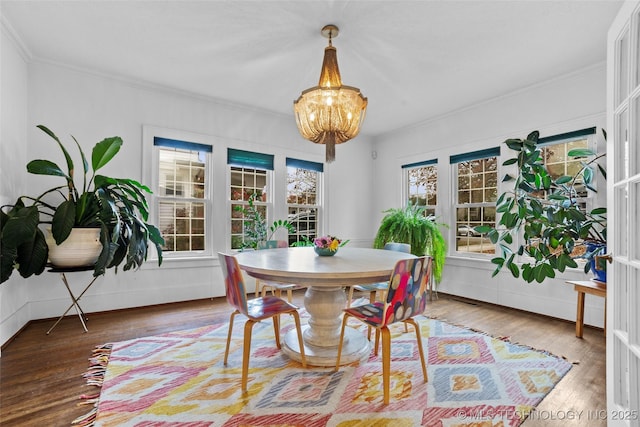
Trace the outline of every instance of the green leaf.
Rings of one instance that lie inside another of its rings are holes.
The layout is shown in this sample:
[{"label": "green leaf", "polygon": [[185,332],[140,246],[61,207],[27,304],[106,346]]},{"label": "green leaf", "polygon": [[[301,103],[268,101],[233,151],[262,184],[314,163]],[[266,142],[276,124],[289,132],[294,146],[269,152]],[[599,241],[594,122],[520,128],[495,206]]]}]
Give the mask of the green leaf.
[{"label": "green leaf", "polygon": [[514,164],[519,160],[516,158],[512,158],[503,162],[503,166],[507,166],[513,164]]},{"label": "green leaf", "polygon": [[95,172],[107,164],[119,151],[123,143],[122,139],[119,137],[110,137],[103,140],[95,145],[92,151],[92,167],[94,172]]},{"label": "green leaf", "polygon": [[32,275],[39,275],[44,271],[48,257],[48,247],[44,235],[40,229],[36,229],[36,232],[34,238],[24,243],[17,248],[17,256],[16,261],[19,265],[18,270],[21,276],[25,278],[29,277]]},{"label": "green leaf", "polygon": [[538,143],[537,142],[539,138],[539,131],[535,130],[536,131],[532,131],[527,137],[527,140]]},{"label": "green leaf", "polygon": [[590,149],[582,148],[571,149],[567,154],[567,156],[572,157],[581,157],[592,156],[596,155],[596,153]]},{"label": "green leaf", "polygon": [[3,252],[7,248],[15,248],[32,238],[36,232],[39,221],[39,213],[36,206],[25,207],[20,203],[12,208],[5,220],[1,235],[2,248]]},{"label": "green leaf", "polygon": [[592,182],[593,174],[593,170],[590,168],[588,167],[583,170],[583,178],[585,185],[589,184]]},{"label": "green leaf", "polygon": [[607,210],[607,208],[603,207],[598,207],[600,208],[596,208],[591,211],[591,215],[601,215],[606,214]]},{"label": "green leaf", "polygon": [[572,177],[567,175],[563,175],[556,179],[556,184],[564,184],[572,181],[573,178]]},{"label": "green leaf", "polygon": [[518,266],[514,263],[509,263],[508,266],[513,276],[513,277],[518,278],[520,274],[519,275],[519,270]]},{"label": "green leaf", "polygon": [[76,204],[71,200],[66,200],[59,205],[54,214],[52,221],[52,234],[55,240],[56,244],[60,244],[66,240],[75,224],[76,212]]},{"label": "green leaf", "polygon": [[69,183],[70,189],[73,187],[73,183],[74,167],[73,160],[64,146],[56,135],[46,127],[42,125],[38,125],[37,128],[38,128],[47,134],[58,143],[59,146],[62,151],[67,163],[68,171],[67,175],[62,175],[67,177]]},{"label": "green leaf", "polygon": [[54,176],[60,176],[65,178],[70,179],[59,167],[57,164],[48,160],[32,160],[27,165],[27,170],[29,173],[36,174]]}]

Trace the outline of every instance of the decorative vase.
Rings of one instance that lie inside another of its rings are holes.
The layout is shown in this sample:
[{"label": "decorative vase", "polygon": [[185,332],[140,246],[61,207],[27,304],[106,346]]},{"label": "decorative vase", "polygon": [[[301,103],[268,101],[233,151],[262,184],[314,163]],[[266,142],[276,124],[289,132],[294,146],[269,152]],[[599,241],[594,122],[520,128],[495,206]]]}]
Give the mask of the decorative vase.
[{"label": "decorative vase", "polygon": [[100,241],[100,228],[73,228],[67,239],[59,245],[56,244],[50,229],[48,229],[46,239],[49,250],[49,261],[54,267],[67,268],[91,266],[95,264],[102,250],[102,245]]},{"label": "decorative vase", "polygon": [[590,270],[594,276],[593,279],[600,282],[606,283],[606,260],[600,256],[606,253],[606,246],[602,244],[594,243],[587,243],[587,251],[590,253],[594,253],[590,260]]},{"label": "decorative vase", "polygon": [[321,248],[313,246],[316,253],[320,256],[332,256],[336,254],[337,252],[337,248],[336,250],[332,250],[328,248]]}]

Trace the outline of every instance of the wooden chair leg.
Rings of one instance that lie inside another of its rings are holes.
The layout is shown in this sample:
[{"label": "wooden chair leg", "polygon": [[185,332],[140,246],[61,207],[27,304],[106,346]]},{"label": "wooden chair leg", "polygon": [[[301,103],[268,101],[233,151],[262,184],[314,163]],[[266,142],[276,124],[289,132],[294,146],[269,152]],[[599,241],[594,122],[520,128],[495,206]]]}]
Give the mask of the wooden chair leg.
[{"label": "wooden chair leg", "polygon": [[412,324],[415,329],[418,348],[421,361],[424,381],[425,383],[428,382],[428,376],[427,372],[425,359],[424,352],[422,344],[421,335],[418,324],[412,317],[404,321],[406,327],[407,323]]},{"label": "wooden chair leg", "polygon": [[291,313],[293,315],[297,333],[302,365],[305,369],[307,367],[306,360],[304,345],[304,341],[303,341],[300,321],[299,314],[296,310]]},{"label": "wooden chair leg", "polygon": [[224,364],[226,367],[228,358],[232,333],[234,318],[239,312],[236,310],[231,314],[229,322],[228,335],[226,345],[224,360],[223,364]]},{"label": "wooden chair leg", "polygon": [[380,339],[380,330],[376,328],[375,342],[374,345],[374,355],[378,356],[378,351]]},{"label": "wooden chair leg", "polygon": [[353,296],[354,290],[353,286],[349,286],[348,296],[347,301],[347,308],[351,307]]},{"label": "wooden chair leg", "polygon": [[272,318],[273,320],[274,330],[276,345],[278,349],[281,349],[280,336],[280,315],[276,315]]},{"label": "wooden chair leg", "polygon": [[385,405],[389,404],[390,396],[390,350],[391,349],[390,342],[390,334],[389,330],[386,326],[376,330],[381,332],[382,338],[382,366],[383,380],[384,402]]},{"label": "wooden chair leg", "polygon": [[342,349],[343,345],[344,336],[345,328],[347,324],[349,315],[345,312],[343,316],[343,320],[342,323],[340,336],[337,354],[335,369],[333,369],[337,372],[339,370],[341,354]]},{"label": "wooden chair leg", "polygon": [[249,320],[245,323],[244,332],[243,353],[242,372],[241,389],[243,394],[247,392],[248,372],[251,345],[252,329],[255,323],[253,320]]}]

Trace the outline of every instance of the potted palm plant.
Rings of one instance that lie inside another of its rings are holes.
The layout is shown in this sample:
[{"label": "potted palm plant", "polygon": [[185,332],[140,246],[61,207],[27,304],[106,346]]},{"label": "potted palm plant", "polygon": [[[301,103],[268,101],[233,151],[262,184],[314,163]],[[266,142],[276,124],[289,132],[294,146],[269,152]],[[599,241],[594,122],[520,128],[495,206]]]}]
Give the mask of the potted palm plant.
[{"label": "potted palm plant", "polygon": [[[8,280],[15,268],[24,278],[43,273],[55,245],[61,245],[68,240],[74,229],[96,228],[99,242],[97,258],[92,263],[95,277],[105,273],[105,269],[116,268],[124,262],[124,271],[139,266],[146,260],[149,242],[155,246],[158,254],[158,264],[162,264],[162,247],[164,241],[159,230],[153,225],[148,223],[148,207],[145,194],[151,192],[149,188],[132,179],[114,178],[96,174],[98,170],[110,162],[119,151],[123,141],[119,136],[106,138],[94,146],[91,155],[91,175],[88,161],[78,141],[72,136],[80,155],[83,175],[82,186],[77,186],[74,180],[76,169],[71,155],[56,135],[44,125],[36,126],[54,140],[62,151],[67,167],[66,172],[52,161],[39,159],[28,162],[27,171],[34,174],[60,177],[67,181],[62,185],[52,188],[35,197],[23,195],[12,205],[3,206],[0,212],[1,282]],[[50,227],[51,238],[49,245],[41,227]]]},{"label": "potted palm plant", "polygon": [[417,256],[430,255],[433,259],[433,272],[436,283],[441,281],[447,250],[446,242],[434,217],[425,215],[423,207],[409,203],[405,208],[394,208],[384,211],[385,215],[382,220],[374,240],[374,248],[381,249],[389,242],[407,243],[411,245],[411,253]]},{"label": "potted palm plant", "polygon": [[[515,152],[516,156],[505,161],[503,165],[517,165],[516,175],[507,174],[502,182],[512,182],[512,187],[499,196],[496,205],[501,216],[496,229],[486,226],[475,227],[476,231],[486,233],[493,243],[499,245],[502,255],[491,259],[496,266],[493,277],[504,267],[508,268],[514,277],[520,277],[520,270],[524,280],[530,283],[534,281],[540,283],[546,279],[555,277],[556,271],[564,272],[567,267],[578,268],[577,258],[586,259],[584,272],[591,270],[596,274],[604,270],[606,263],[600,257],[606,250],[607,224],[606,207],[596,207],[588,211],[577,202],[580,187],[596,192],[593,186],[594,178],[599,172],[606,180],[606,171],[598,161],[605,155],[596,153],[589,149],[583,148],[570,150],[567,155],[580,161],[580,168],[572,175],[551,176],[543,161],[538,143],[539,131],[533,131],[524,139],[509,139],[505,141],[506,146]],[[515,255],[527,255],[519,266]],[[600,275],[597,279],[606,282],[606,276]],[[606,140],[606,133],[603,129],[603,135]]]}]

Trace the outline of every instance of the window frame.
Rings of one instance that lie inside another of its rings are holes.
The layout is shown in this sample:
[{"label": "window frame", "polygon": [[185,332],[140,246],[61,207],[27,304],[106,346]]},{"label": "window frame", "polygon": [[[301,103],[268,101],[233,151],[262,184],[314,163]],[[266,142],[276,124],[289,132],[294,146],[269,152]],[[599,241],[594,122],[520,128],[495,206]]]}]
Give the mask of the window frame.
[{"label": "window frame", "polygon": [[[496,202],[477,202],[459,203],[459,186],[458,165],[463,162],[479,160],[483,160],[495,157],[496,161],[496,201],[501,189],[500,174],[502,163],[500,146],[490,148],[450,156],[450,173],[453,191],[452,192],[453,196],[451,202],[452,209],[451,218],[452,227],[451,225],[449,251],[454,256],[467,258],[484,259],[489,259],[497,254],[497,246],[490,242],[487,244],[493,248],[493,252],[489,253],[477,252],[468,252],[458,250],[458,239],[461,237],[458,233],[458,209],[463,208],[491,208],[496,209]],[[497,225],[497,213],[496,211],[493,226]],[[473,237],[484,238],[481,236],[471,236]],[[483,173],[487,172],[483,168]],[[484,239],[489,240],[486,236]]]},{"label": "window frame", "polygon": [[411,201],[411,197],[409,177],[411,171],[419,168],[432,167],[435,169],[436,178],[435,183],[436,181],[435,197],[436,203],[432,205],[428,204],[424,205],[426,215],[438,216],[438,206],[440,182],[441,182],[439,174],[438,159],[430,159],[432,160],[421,161],[402,165],[403,199],[407,206]]},{"label": "window frame", "polygon": [[[599,154],[604,151],[600,149],[600,138],[597,134],[595,126],[575,131],[539,138],[538,143],[538,148],[544,148],[556,145],[568,143],[585,139],[587,140],[586,148],[591,150]],[[602,190],[599,178],[600,174],[596,173],[590,185],[599,191],[596,193],[586,188],[586,197],[579,197],[578,200],[584,202],[584,207],[586,211],[590,211],[595,205],[606,206],[606,182],[604,186],[604,193]],[[523,253],[522,255],[516,255],[515,259],[519,262],[527,262],[532,260],[532,258]],[[523,231],[515,237],[514,248],[523,243]],[[571,270],[582,270],[586,260],[579,258],[574,258],[578,265],[578,267]],[[515,165],[513,166],[508,166],[509,170],[515,170]],[[602,196],[601,202],[597,201]],[[606,152],[606,146],[604,148]]]},{"label": "window frame", "polygon": [[[293,218],[290,209],[302,209],[306,208],[315,209],[316,215],[316,227],[315,231],[316,237],[323,235],[322,219],[323,215],[323,191],[324,165],[320,163],[287,157],[285,160],[285,169],[286,173],[285,186],[288,186],[289,167],[316,172],[316,183],[315,204],[311,205],[301,204],[292,204],[288,202],[288,188],[285,187],[285,201],[287,218],[290,222]],[[287,241],[292,244],[291,239],[295,236],[295,241],[299,241],[300,234],[298,229],[295,234],[287,233]]]},{"label": "window frame", "polygon": [[[242,250],[242,247],[234,248],[233,243],[234,234],[232,221],[237,218],[233,218],[233,206],[238,204],[248,208],[248,201],[244,199],[232,199],[232,168],[239,168],[265,172],[265,185],[263,188],[270,189],[274,189],[274,174],[275,170],[274,161],[274,155],[255,151],[244,150],[231,147],[227,147],[226,172],[227,183],[226,190],[227,223],[226,227],[228,232],[225,236],[225,246],[233,251]],[[263,213],[263,217],[268,228],[272,223],[273,211],[273,190],[265,192],[267,196],[266,200],[260,200],[256,199],[253,203],[256,208],[264,207]],[[243,224],[242,241],[245,242],[244,225]]]},{"label": "window frame", "polygon": [[[204,203],[205,207],[204,223],[204,241],[205,249],[201,251],[163,251],[163,261],[208,259],[214,257],[214,229],[213,225],[214,215],[214,190],[214,140],[212,136],[208,135],[185,131],[146,125],[143,125],[143,172],[146,182],[149,182],[153,193],[149,195],[148,200],[150,213],[149,214],[152,224],[159,224],[159,204],[162,199],[182,200],[177,198],[159,196],[159,189],[160,181],[159,170],[160,150],[162,146],[154,145],[154,137],[196,144],[211,147],[211,151],[206,153],[204,179],[205,186],[203,199],[188,199]],[[158,259],[154,249],[151,259]]]}]

